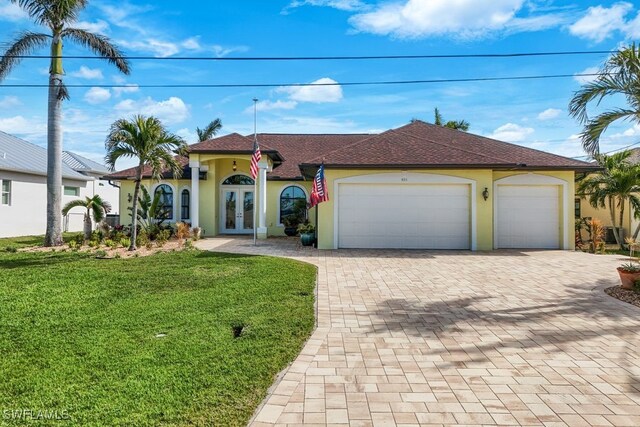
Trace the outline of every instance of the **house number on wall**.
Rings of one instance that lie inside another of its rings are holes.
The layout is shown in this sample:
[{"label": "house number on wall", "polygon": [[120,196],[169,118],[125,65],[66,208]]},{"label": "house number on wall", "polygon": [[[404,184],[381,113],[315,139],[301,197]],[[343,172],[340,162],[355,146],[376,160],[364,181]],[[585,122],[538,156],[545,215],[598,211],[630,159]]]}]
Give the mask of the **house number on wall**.
[{"label": "house number on wall", "polygon": [[404,177],[402,179],[401,177],[401,182],[408,182],[408,178]]}]

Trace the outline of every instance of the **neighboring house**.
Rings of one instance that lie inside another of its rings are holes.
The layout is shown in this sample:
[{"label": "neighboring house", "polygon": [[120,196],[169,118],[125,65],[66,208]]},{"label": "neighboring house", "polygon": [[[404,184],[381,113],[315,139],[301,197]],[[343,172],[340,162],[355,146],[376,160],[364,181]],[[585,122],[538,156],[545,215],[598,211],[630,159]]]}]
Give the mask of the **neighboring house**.
[{"label": "neighboring house", "polygon": [[92,194],[98,194],[104,200],[111,204],[111,210],[108,215],[119,215],[119,188],[107,180],[100,179],[104,176],[110,173],[107,167],[101,164],[72,152],[64,151],[62,156],[63,162],[70,166],[73,170],[94,179],[91,183],[92,190]]},{"label": "neighboring house", "polygon": [[[318,247],[322,249],[347,248],[410,248],[490,250],[496,248],[531,248],[572,249],[574,245],[574,178],[576,172],[587,172],[597,169],[591,164],[459,131],[416,121],[411,124],[376,135],[315,135],[259,134],[258,139],[262,152],[256,197],[249,169],[254,137],[232,134],[191,145],[188,158],[180,158],[185,173],[179,180],[166,173],[161,182],[153,182],[145,169],[143,184],[153,191],[163,190],[172,221],[184,220],[201,227],[205,236],[228,234],[251,234],[253,230],[253,207],[257,199],[257,232],[260,238],[283,235],[282,217],[296,199],[309,199],[313,178],[320,164],[324,163],[330,200],[317,206]],[[134,168],[108,175],[107,179],[120,181],[122,207],[130,205],[134,186]],[[316,221],[316,209],[309,211],[311,223]],[[130,223],[130,218],[121,217],[122,224]]]},{"label": "neighboring house", "polygon": [[[47,194],[46,184],[47,170],[47,150],[41,147],[0,131],[0,237],[9,237],[44,234],[46,230],[46,216]],[[82,171],[75,171],[73,166],[63,162],[62,168],[63,186],[63,206],[71,200],[95,195],[94,184],[100,182],[95,176],[105,173],[98,171],[96,166],[85,166]],[[84,210],[78,208],[73,210],[63,221],[64,231],[82,231]],[[119,202],[116,196],[113,201]]]},{"label": "neighboring house", "polygon": [[[590,205],[588,199],[576,196],[575,201],[575,218],[595,218],[600,220],[607,229],[613,228],[608,208],[595,208]],[[634,212],[627,200],[624,207],[624,213],[622,225],[623,231],[623,237],[632,236],[638,226],[640,221],[634,217]],[[631,155],[626,160],[632,164],[640,164],[640,148],[630,149]],[[612,232],[608,231],[606,234],[606,239],[608,243],[615,243],[615,239]],[[619,222],[619,214],[620,210],[616,207],[616,222]],[[583,231],[583,238],[587,237],[586,231]]]}]

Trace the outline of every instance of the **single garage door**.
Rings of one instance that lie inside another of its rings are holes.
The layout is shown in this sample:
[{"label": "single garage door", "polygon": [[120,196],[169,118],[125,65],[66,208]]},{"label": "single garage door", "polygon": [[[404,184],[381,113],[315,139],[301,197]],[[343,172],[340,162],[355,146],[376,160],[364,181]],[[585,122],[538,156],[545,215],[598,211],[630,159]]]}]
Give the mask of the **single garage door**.
[{"label": "single garage door", "polygon": [[532,186],[520,185],[498,185],[497,196],[497,248],[519,248],[560,249],[560,217],[559,213],[560,187],[551,185]]},{"label": "single garage door", "polygon": [[395,248],[418,249],[470,249],[470,185],[394,184],[341,184],[338,190],[338,247],[343,248]]}]

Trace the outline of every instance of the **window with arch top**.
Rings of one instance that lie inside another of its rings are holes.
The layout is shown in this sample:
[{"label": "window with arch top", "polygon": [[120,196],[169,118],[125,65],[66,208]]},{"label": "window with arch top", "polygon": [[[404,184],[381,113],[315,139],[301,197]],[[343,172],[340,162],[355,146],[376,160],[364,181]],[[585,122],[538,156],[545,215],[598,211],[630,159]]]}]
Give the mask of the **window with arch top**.
[{"label": "window with arch top", "polygon": [[154,197],[159,194],[159,205],[161,210],[164,214],[163,217],[169,220],[173,220],[173,189],[169,185],[163,184],[155,188]]},{"label": "window with arch top", "polygon": [[294,215],[298,215],[301,223],[306,217],[306,208],[307,202],[306,195],[303,189],[297,186],[293,185],[283,189],[280,196],[280,214],[279,223],[284,225],[284,219],[289,216]]},{"label": "window with arch top", "polygon": [[238,175],[233,175],[227,178],[223,181],[222,185],[255,185],[255,181],[250,177],[245,175],[236,174]]}]

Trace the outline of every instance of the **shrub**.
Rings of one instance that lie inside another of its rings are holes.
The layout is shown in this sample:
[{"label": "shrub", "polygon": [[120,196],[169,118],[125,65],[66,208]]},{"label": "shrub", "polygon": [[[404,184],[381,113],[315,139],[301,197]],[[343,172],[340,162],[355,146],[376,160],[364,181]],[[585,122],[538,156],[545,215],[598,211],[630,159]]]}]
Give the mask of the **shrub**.
[{"label": "shrub", "polygon": [[192,249],[194,248],[193,243],[191,239],[186,239],[183,244],[183,247],[186,249]]},{"label": "shrub", "polygon": [[181,240],[189,238],[191,233],[190,226],[188,223],[182,222],[177,222],[176,225],[176,237]]},{"label": "shrub", "polygon": [[151,250],[153,247],[153,242],[149,241],[147,241],[145,245],[146,249]]},{"label": "shrub", "polygon": [[305,224],[300,224],[297,229],[298,233],[301,234],[310,234],[315,232],[315,228],[312,224],[308,223],[303,223]]},{"label": "shrub", "polygon": [[171,234],[170,230],[166,229],[164,229],[159,232],[156,238],[156,243],[158,247],[162,247],[166,244],[169,239],[171,235]]},{"label": "shrub", "polygon": [[75,242],[77,246],[77,247],[81,247],[85,242],[84,235],[81,233],[74,235],[71,239],[71,241]]},{"label": "shrub", "polygon": [[605,247],[604,237],[605,233],[604,227],[601,221],[597,219],[592,219],[588,221],[589,231],[591,238],[590,253],[596,253],[603,252]]},{"label": "shrub", "polygon": [[78,249],[78,243],[74,240],[70,240],[68,244],[69,248],[73,251],[77,251]]},{"label": "shrub", "polygon": [[111,240],[112,239],[106,239],[104,243],[106,246],[112,249],[117,249],[118,245],[119,247],[119,242]]},{"label": "shrub", "polygon": [[192,236],[194,241],[196,241],[200,239],[201,237],[201,228],[199,227],[194,227],[192,230]]},{"label": "shrub", "polygon": [[17,247],[13,246],[7,246],[5,249],[6,252],[12,253],[16,253],[18,251]]},{"label": "shrub", "polygon": [[124,248],[125,248],[129,247],[130,243],[130,239],[125,236],[119,239],[120,246]]},{"label": "shrub", "polygon": [[89,241],[88,245],[93,248],[98,248],[100,245],[100,241],[97,239],[93,238]]},{"label": "shrub", "polygon": [[103,258],[107,256],[107,255],[106,251],[102,250],[98,250],[94,252],[96,253],[95,254],[96,258]]},{"label": "shrub", "polygon": [[141,230],[139,234],[137,235],[136,240],[136,245],[139,246],[146,246],[147,244],[150,240],[148,235],[145,230]]}]

